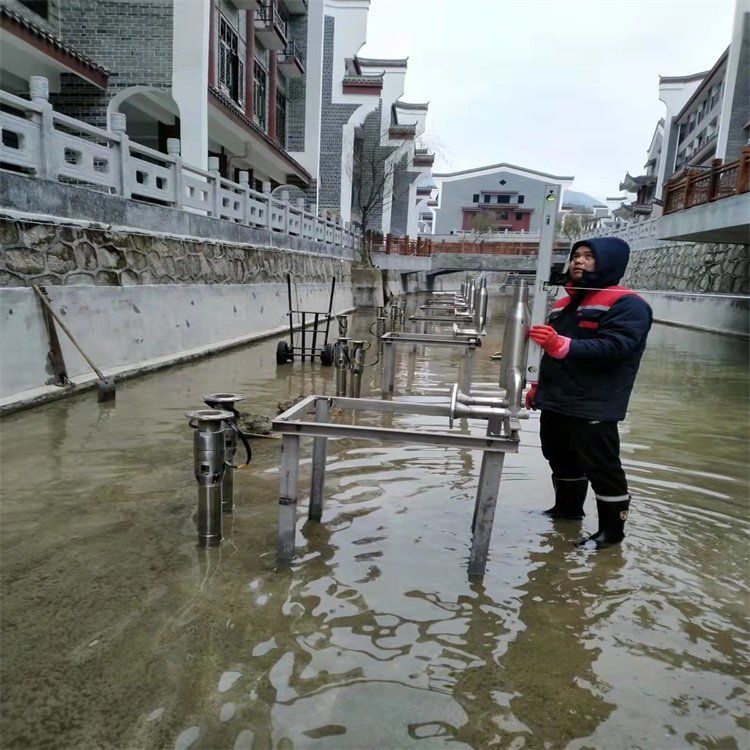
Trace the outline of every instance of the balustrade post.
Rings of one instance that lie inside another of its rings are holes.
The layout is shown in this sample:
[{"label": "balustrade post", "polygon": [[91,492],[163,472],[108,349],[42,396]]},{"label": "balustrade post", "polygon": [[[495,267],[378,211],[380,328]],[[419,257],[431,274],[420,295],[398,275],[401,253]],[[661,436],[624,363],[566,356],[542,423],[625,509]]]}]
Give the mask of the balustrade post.
[{"label": "balustrade post", "polygon": [[40,164],[36,171],[37,176],[44,179],[57,180],[59,171],[55,146],[54,112],[49,100],[49,83],[47,78],[42,76],[31,76],[29,80],[29,86],[31,101],[41,108],[41,113],[32,115],[32,121],[38,125],[40,136]]},{"label": "balustrade post", "polygon": [[289,191],[285,190],[281,192],[281,198],[283,202],[283,228],[284,233],[289,234],[290,232],[290,221],[289,204],[290,196]]},{"label": "balustrade post", "polygon": [[717,158],[712,160],[711,165],[708,186],[707,202],[715,201],[718,197],[718,185],[719,171],[723,163],[723,160]]},{"label": "balustrade post", "polygon": [[184,191],[180,139],[172,138],[167,138],[167,153],[175,159],[171,167],[174,171],[174,207],[182,210],[184,197]]},{"label": "balustrade post", "polygon": [[132,161],[130,153],[129,138],[126,132],[127,119],[125,114],[117,112],[110,113],[110,130],[119,140],[119,160],[120,180],[119,191],[121,196],[125,198],[130,198],[132,193],[131,186],[133,183],[133,179],[130,174]]},{"label": "balustrade post", "polygon": [[683,208],[686,209],[691,207],[691,202],[692,196],[694,189],[695,178],[695,174],[693,170],[688,170],[686,176],[685,191],[684,204]]},{"label": "balustrade post", "polygon": [[385,244],[385,254],[391,254],[392,250],[392,237],[390,233],[386,233]]},{"label": "balustrade post", "polygon": [[266,227],[269,231],[272,231],[272,208],[271,187],[271,183],[265,180],[262,184],[262,190],[266,203]]},{"label": "balustrade post", "polygon": [[243,190],[242,197],[242,222],[245,226],[249,224],[249,172],[245,170],[238,170],[238,180]]},{"label": "balustrade post", "polygon": [[736,186],[736,194],[741,194],[750,190],[750,146],[745,146],[740,155]]},{"label": "balustrade post", "polygon": [[212,215],[214,218],[221,219],[220,173],[219,169],[220,165],[219,157],[208,156],[208,170],[211,175]]},{"label": "balustrade post", "polygon": [[295,202],[298,209],[300,213],[300,225],[299,236],[304,239],[307,236],[305,230],[305,223],[306,219],[305,212],[305,198],[297,198]]}]

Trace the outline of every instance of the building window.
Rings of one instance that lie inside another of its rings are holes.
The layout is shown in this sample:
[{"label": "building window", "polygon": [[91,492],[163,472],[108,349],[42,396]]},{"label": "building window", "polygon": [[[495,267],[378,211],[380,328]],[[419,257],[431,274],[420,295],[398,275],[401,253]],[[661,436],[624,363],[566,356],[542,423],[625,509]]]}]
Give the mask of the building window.
[{"label": "building window", "polygon": [[517,198],[517,204],[523,204],[525,200],[525,196],[523,195],[518,195]]},{"label": "building window", "polygon": [[474,194],[471,202],[478,203],[480,202],[480,195],[478,194]]},{"label": "building window", "polygon": [[485,204],[490,203],[491,197],[490,195],[484,195],[483,198]]},{"label": "building window", "polygon": [[287,100],[283,91],[277,90],[276,97],[276,134],[277,140],[282,147],[286,148],[286,128],[287,106]]},{"label": "building window", "polygon": [[499,215],[500,220],[508,220],[508,212],[506,211],[502,211],[504,212],[500,212]]},{"label": "building window", "polygon": [[219,64],[219,88],[233,100],[239,106],[244,106],[245,80],[244,62],[240,58],[240,51],[239,36],[224,17],[220,15]]},{"label": "building window", "polygon": [[522,221],[524,217],[524,214],[522,213],[517,213],[519,212],[515,213],[515,220],[518,221]]},{"label": "building window", "polygon": [[508,204],[512,201],[510,201],[511,196],[507,195],[499,195],[498,198],[497,202],[501,204]]},{"label": "building window", "polygon": [[254,117],[265,132],[267,126],[267,73],[258,60],[254,60],[254,86],[253,90],[254,104]]},{"label": "building window", "polygon": [[21,4],[39,16],[47,20],[49,16],[49,0],[19,0]]}]

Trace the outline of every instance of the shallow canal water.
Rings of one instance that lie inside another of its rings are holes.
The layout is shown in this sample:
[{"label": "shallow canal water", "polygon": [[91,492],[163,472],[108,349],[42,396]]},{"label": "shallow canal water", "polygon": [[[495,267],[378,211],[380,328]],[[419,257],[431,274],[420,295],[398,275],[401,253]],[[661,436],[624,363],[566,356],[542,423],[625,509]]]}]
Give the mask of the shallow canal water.
[{"label": "shallow canal water", "polygon": [[[246,410],[275,416],[277,402],[311,392],[334,394],[334,370],[297,362],[277,369],[274,340],[118,385],[116,407],[99,407],[92,393],[5,418],[0,431],[2,469],[0,622],[2,627],[0,746],[4,749],[85,748],[298,748],[748,748],[748,346],[734,338],[655,326],[621,435],[634,501],[623,547],[592,553],[573,548],[581,530],[596,526],[593,496],[584,522],[554,523],[538,513],[552,499],[548,470],[540,453],[537,418],[523,425],[521,453],[507,457],[485,580],[480,584],[466,580],[469,534],[480,456],[468,450],[330,440],[324,523],[309,524],[301,507],[297,556],[290,571],[275,569],[280,440],[255,440],[252,465],[236,476],[237,507],[220,550],[196,550],[191,433],[183,412],[201,405],[200,394],[231,389],[248,395]],[[398,355],[397,392],[418,394],[456,380],[460,355],[436,348]],[[496,314],[476,366],[477,381],[496,381],[498,365],[488,355],[500,348],[502,318]],[[376,393],[376,367],[372,367],[362,390]],[[372,320],[358,315],[355,332],[365,333]],[[419,425],[416,417],[398,417],[393,424]]]}]

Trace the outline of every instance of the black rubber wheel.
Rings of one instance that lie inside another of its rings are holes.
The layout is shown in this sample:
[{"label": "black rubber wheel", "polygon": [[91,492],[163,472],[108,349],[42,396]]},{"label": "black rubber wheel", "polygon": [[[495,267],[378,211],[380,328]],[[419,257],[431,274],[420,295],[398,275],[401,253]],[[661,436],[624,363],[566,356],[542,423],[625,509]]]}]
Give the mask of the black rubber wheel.
[{"label": "black rubber wheel", "polygon": [[321,350],[320,355],[321,364],[328,367],[333,365],[335,356],[334,345],[329,343],[324,346]]},{"label": "black rubber wheel", "polygon": [[277,346],[276,353],[276,364],[284,364],[293,361],[293,353],[291,348],[286,341],[280,341]]}]

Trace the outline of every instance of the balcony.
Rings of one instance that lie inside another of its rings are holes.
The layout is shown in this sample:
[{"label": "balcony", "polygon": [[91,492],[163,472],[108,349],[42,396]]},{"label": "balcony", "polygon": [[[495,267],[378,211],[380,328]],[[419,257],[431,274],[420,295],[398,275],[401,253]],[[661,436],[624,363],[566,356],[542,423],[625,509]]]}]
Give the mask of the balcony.
[{"label": "balcony", "polygon": [[259,0],[257,9],[255,11],[255,35],[266,49],[278,51],[284,50],[287,46],[287,27],[286,22],[279,13],[275,0]]},{"label": "balcony", "polygon": [[284,51],[279,53],[278,58],[278,69],[289,79],[299,79],[303,77],[305,73],[302,53],[294,42],[290,42],[286,47]]},{"label": "balcony", "polygon": [[238,10],[251,11],[255,11],[258,7],[260,3],[260,0],[233,0],[233,4]]},{"label": "balcony", "polygon": [[710,167],[703,169],[688,169],[665,184],[663,197],[664,211],[658,230],[659,239],[682,239],[694,242],[720,242],[746,244],[750,229],[750,147],[745,147],[739,159],[723,165],[720,160],[714,160]]}]

